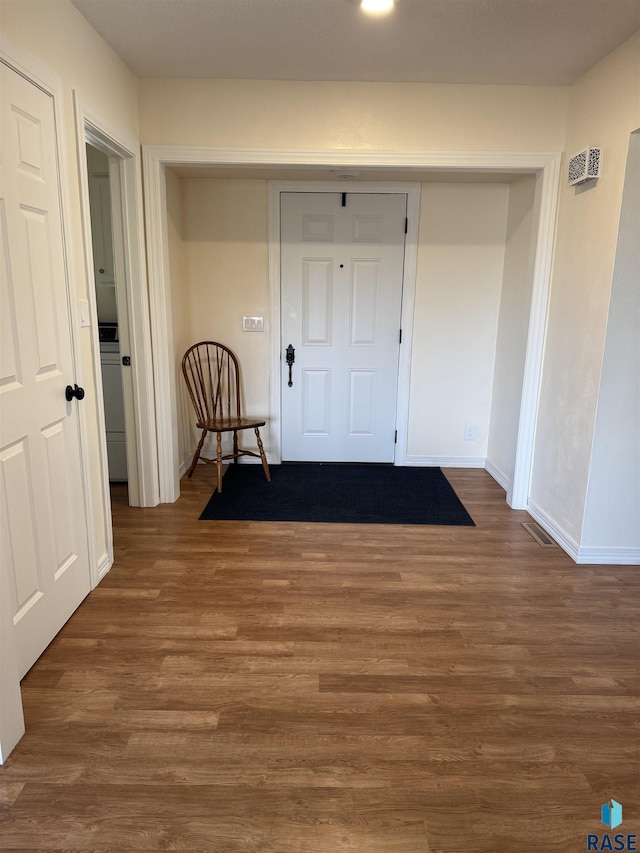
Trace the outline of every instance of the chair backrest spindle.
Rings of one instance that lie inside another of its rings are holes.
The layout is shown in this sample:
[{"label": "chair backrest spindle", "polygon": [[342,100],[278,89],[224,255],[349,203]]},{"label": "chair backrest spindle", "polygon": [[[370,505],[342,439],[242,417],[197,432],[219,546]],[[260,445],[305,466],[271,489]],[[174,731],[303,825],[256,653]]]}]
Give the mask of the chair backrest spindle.
[{"label": "chair backrest spindle", "polygon": [[182,371],[199,424],[232,418],[237,418],[241,416],[238,361],[233,353],[222,344],[211,341],[204,341],[194,345],[187,350],[182,361]]}]

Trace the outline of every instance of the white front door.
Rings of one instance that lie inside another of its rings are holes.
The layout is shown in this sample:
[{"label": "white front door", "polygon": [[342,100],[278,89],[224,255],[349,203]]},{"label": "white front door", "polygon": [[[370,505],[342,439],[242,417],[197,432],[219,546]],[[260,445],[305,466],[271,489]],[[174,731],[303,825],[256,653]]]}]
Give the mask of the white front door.
[{"label": "white front door", "polygon": [[0,498],[0,556],[8,568],[11,601],[20,676],[24,675],[90,590],[90,578],[78,424],[78,401],[66,402],[65,387],[74,382],[67,276],[64,255],[54,105],[51,96],[2,63],[1,67],[2,109],[2,153],[0,173]]},{"label": "white front door", "polygon": [[[282,456],[284,461],[394,462],[396,404],[407,199],[405,194],[281,193],[282,379]],[[289,372],[285,349],[290,344],[295,350],[295,362]]]}]

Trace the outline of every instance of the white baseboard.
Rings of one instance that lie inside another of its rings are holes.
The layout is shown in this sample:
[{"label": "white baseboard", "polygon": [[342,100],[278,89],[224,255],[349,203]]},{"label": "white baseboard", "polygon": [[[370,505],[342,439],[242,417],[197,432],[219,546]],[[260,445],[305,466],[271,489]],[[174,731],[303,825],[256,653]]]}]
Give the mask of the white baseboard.
[{"label": "white baseboard", "polygon": [[430,467],[473,468],[485,468],[486,457],[474,457],[460,456],[456,457],[424,456],[407,456],[402,464],[403,466]]},{"label": "white baseboard", "polygon": [[534,519],[563,549],[578,565],[625,565],[640,566],[640,549],[634,548],[610,548],[581,546],[570,536],[544,511],[534,503],[530,501],[527,510]]},{"label": "white baseboard", "polygon": [[562,548],[576,563],[578,562],[579,550],[579,544],[567,533],[543,510],[530,500],[527,507],[527,511],[532,517]]},{"label": "white baseboard", "polygon": [[98,584],[110,570],[114,562],[107,551],[106,553],[102,555],[98,562],[98,569],[97,573],[98,579]]},{"label": "white baseboard", "polygon": [[579,548],[579,552],[577,563],[582,565],[586,564],[601,565],[628,565],[640,567],[640,549],[636,548],[616,548],[592,547],[585,546]]},{"label": "white baseboard", "polygon": [[485,469],[499,485],[503,488],[505,492],[508,492],[511,484],[508,475],[496,466],[488,459],[487,459],[484,466]]}]

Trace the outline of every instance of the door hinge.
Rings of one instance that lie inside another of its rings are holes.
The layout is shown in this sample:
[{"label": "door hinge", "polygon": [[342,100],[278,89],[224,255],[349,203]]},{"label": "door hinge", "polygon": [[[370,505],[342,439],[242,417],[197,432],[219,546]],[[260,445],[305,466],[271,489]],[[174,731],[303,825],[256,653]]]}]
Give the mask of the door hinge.
[{"label": "door hinge", "polygon": [[405,226],[404,233],[407,234],[408,232],[408,217],[405,217]]},{"label": "door hinge", "polygon": [[397,444],[397,430],[395,430],[394,440],[394,444]]},{"label": "door hinge", "polygon": [[400,329],[399,332],[399,343],[402,343],[402,329]]}]

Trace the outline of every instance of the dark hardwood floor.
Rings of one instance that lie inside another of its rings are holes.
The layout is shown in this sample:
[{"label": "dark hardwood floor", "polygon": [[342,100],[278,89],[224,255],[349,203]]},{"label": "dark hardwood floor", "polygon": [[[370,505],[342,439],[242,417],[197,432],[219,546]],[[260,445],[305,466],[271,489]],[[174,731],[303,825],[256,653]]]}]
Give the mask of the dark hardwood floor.
[{"label": "dark hardwood floor", "polygon": [[624,832],[640,832],[639,733],[639,624],[640,574],[635,567],[578,567],[558,548],[541,548],[520,525],[529,516],[508,510],[501,488],[482,470],[447,470],[447,475],[478,526],[474,528],[198,522],[198,516],[212,489],[213,471],[201,465],[176,505],[143,510],[127,507],[125,489],[114,489],[116,565],[63,629],[22,683],[28,732],[0,773],[0,849],[4,851],[214,851],[220,853],[569,853],[586,850],[586,833],[601,833],[600,806],[612,796],[624,805]]}]

